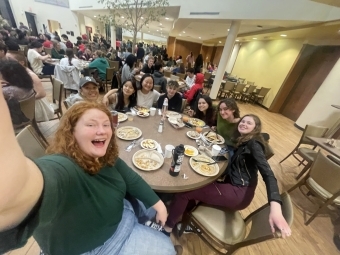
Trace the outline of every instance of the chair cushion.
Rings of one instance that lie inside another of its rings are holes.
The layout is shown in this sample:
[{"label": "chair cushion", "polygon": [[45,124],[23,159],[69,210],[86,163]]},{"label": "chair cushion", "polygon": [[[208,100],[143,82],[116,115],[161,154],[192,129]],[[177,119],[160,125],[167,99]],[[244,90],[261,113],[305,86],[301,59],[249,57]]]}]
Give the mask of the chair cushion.
[{"label": "chair cushion", "polygon": [[232,245],[241,241],[245,238],[246,232],[246,226],[244,221],[241,215],[238,211],[231,211],[221,207],[213,207],[206,205],[199,205],[196,210],[191,213],[198,222],[211,234],[219,240],[224,243]]},{"label": "chair cushion", "polygon": [[[310,177],[306,181],[311,188],[324,199],[328,199],[331,198],[332,194],[330,193],[322,187],[316,183],[314,179]],[[340,196],[334,200],[334,202],[335,204],[340,205]]]},{"label": "chair cushion", "polygon": [[60,110],[59,109],[59,105],[54,103],[53,104],[49,104],[53,107],[54,111]]},{"label": "chair cushion", "polygon": [[310,162],[313,162],[317,154],[317,152],[309,148],[304,147],[300,147],[299,149],[298,147],[298,151],[299,155],[300,155],[305,159]]}]

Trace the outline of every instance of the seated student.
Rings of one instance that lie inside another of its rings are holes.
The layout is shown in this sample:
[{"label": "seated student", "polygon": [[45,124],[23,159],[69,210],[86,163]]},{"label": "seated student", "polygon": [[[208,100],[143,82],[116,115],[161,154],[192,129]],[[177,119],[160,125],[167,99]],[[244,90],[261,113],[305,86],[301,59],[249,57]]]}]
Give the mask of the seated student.
[{"label": "seated student", "polygon": [[183,96],[183,97],[187,99],[187,103],[190,104],[194,97],[196,92],[199,90],[203,89],[204,75],[201,73],[197,73],[196,76],[195,83],[191,88],[191,89],[184,93]]},{"label": "seated student", "polygon": [[42,62],[49,59],[52,57],[48,54],[44,56],[43,56],[39,53],[41,53],[43,49],[43,45],[38,41],[33,41],[29,46],[30,48],[27,53],[27,58],[34,73],[38,75],[42,74],[47,75],[53,75],[55,66],[44,63]]},{"label": "seated student", "polygon": [[130,111],[130,108],[136,106],[137,104],[137,88],[135,80],[131,80],[124,80],[126,81],[122,84],[122,88],[119,92],[117,89],[110,90],[103,98],[103,103],[107,106],[111,106],[111,108],[118,111],[122,111],[126,112]]},{"label": "seated student", "polygon": [[79,87],[79,92],[76,94],[71,94],[65,101],[69,107],[76,103],[80,101],[91,101],[95,102],[98,100],[99,94],[98,84],[96,82],[92,77],[86,77],[80,78]]},{"label": "seated student", "polygon": [[73,49],[67,48],[66,52],[66,56],[60,60],[59,66],[74,66],[78,68],[80,67],[80,63],[79,59],[75,58],[74,56]]},{"label": "seated student", "polygon": [[46,48],[51,48],[53,47],[53,43],[51,41],[51,36],[47,34],[43,35],[45,36],[45,41],[43,42],[43,46]]},{"label": "seated student", "polygon": [[197,118],[203,120],[207,125],[211,127],[216,126],[216,112],[212,104],[212,99],[208,96],[206,95],[202,95],[196,100],[195,104],[194,109],[190,109],[188,112],[189,116]]},{"label": "seated student", "polygon": [[152,107],[152,105],[158,101],[160,95],[158,91],[154,90],[154,82],[153,77],[149,74],[144,74],[142,77],[140,82],[141,86],[137,92],[137,104],[138,106],[142,106],[148,108]]},{"label": "seated student", "polygon": [[153,76],[155,85],[160,85],[161,87],[161,93],[165,93],[167,90],[167,80],[164,76],[163,71],[163,67],[161,63],[159,62],[157,62],[154,66],[154,72],[152,76]]},{"label": "seated student", "polygon": [[141,71],[142,74],[150,73],[151,75],[154,71],[154,57],[150,57],[149,56],[148,61],[146,65],[145,63]]},{"label": "seated student", "polygon": [[6,54],[7,54],[8,49],[7,45],[3,44],[5,43],[0,42],[0,60],[6,60],[7,58]]},{"label": "seated student", "polygon": [[186,73],[187,73],[187,78],[186,76],[185,82],[186,84],[189,89],[195,84],[196,75],[194,73],[194,68],[189,68]]},{"label": "seated student", "polygon": [[170,80],[167,85],[166,88],[167,93],[159,97],[158,102],[157,104],[160,109],[162,108],[163,104],[165,98],[168,98],[168,110],[172,111],[179,112],[181,111],[182,103],[182,98],[180,94],[178,93],[177,93],[179,86],[178,82],[176,81]]},{"label": "seated student", "polygon": [[[115,135],[115,131],[111,123],[111,115],[105,105],[92,102],[80,102],[73,106],[63,115],[58,128],[47,150],[48,155],[35,159],[26,158],[14,136],[8,109],[4,98],[0,94],[0,115],[2,119],[0,126],[0,159],[2,166],[0,173],[0,185],[2,194],[7,194],[0,196],[0,254],[22,247],[32,235],[45,254],[103,254],[176,255],[175,248],[168,237],[142,224],[154,216],[163,226],[167,218],[167,210],[164,204],[147,183],[118,156],[119,152]],[[124,198],[128,194],[134,198],[139,210],[134,211],[132,204]]]},{"label": "seated student", "polygon": [[60,48],[60,44],[57,40],[53,40],[52,39],[53,47],[51,51],[52,58],[56,59],[60,59],[64,58],[64,56],[65,54],[60,53],[61,49]]},{"label": "seated student", "polygon": [[98,70],[99,74],[99,76],[102,81],[106,79],[106,68],[110,67],[109,66],[109,64],[105,57],[104,53],[101,51],[99,50],[95,51],[93,58],[95,59],[88,65],[89,68],[93,68]]}]

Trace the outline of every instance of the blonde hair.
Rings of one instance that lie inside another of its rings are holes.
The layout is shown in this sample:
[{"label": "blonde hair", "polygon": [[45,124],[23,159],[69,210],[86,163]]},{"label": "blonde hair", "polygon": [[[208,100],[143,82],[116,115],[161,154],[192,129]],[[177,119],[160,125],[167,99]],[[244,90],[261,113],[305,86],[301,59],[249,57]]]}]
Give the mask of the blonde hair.
[{"label": "blonde hair", "polygon": [[111,121],[112,116],[110,112],[105,105],[96,102],[84,101],[75,104],[64,114],[59,126],[52,142],[47,149],[47,154],[62,154],[66,155],[75,160],[78,165],[84,169],[84,171],[90,174],[95,174],[99,172],[101,168],[107,165],[114,165],[119,153],[117,144],[114,133],[114,129],[111,125],[112,132],[112,136],[107,149],[105,155],[97,160],[90,156],[84,153],[80,148],[74,136],[74,130],[77,123],[81,117],[87,110],[94,109],[100,110],[106,114]]}]

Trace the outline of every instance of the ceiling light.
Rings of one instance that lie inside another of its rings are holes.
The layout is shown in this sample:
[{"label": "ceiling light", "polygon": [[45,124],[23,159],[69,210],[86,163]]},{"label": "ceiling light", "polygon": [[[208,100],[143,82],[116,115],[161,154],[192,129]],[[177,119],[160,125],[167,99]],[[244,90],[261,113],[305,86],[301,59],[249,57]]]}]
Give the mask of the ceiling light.
[{"label": "ceiling light", "polygon": [[162,25],[162,23],[159,23],[159,25]]},{"label": "ceiling light", "polygon": [[141,19],[144,19],[142,16]]},{"label": "ceiling light", "polygon": [[96,17],[96,15],[93,16]]},{"label": "ceiling light", "polygon": [[157,31],[159,31],[158,29]]},{"label": "ceiling light", "polygon": [[201,39],[201,37],[198,38]]},{"label": "ceiling light", "polygon": [[170,18],[166,17],[164,18],[167,20]]},{"label": "ceiling light", "polygon": [[222,43],[220,40],[219,43]]},{"label": "ceiling light", "polygon": [[182,32],[185,33],[185,31]]},{"label": "ceiling light", "polygon": [[181,34],[178,35],[181,36]]},{"label": "ceiling light", "polygon": [[159,29],[162,30],[162,29],[163,28]]},{"label": "ceiling light", "polygon": [[279,35],[282,37],[286,37],[288,35],[283,34]]},{"label": "ceiling light", "polygon": [[226,30],[229,31],[230,31],[230,29]]},{"label": "ceiling light", "polygon": [[150,32],[149,30],[148,32]]},{"label": "ceiling light", "polygon": [[124,18],[124,16],[121,16],[121,18]]},{"label": "ceiling light", "polygon": [[256,40],[258,38],[252,38],[252,39]]},{"label": "ceiling light", "polygon": [[236,41],[238,42],[240,40],[237,39]]}]

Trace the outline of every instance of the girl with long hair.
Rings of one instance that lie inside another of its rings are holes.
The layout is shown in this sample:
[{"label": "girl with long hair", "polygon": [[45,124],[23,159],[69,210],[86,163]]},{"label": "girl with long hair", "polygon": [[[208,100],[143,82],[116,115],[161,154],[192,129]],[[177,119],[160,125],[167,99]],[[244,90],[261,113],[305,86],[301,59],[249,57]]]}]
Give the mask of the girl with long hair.
[{"label": "girl with long hair", "polygon": [[212,100],[209,96],[205,95],[200,95],[197,99],[195,103],[194,110],[189,109],[188,115],[202,120],[209,126],[211,127],[215,125],[216,121],[216,112],[212,104]]},{"label": "girl with long hair", "polygon": [[[158,232],[139,223],[138,219],[155,217],[161,224],[165,223],[167,216],[167,210],[164,204],[146,182],[123,161],[118,157],[119,151],[111,122],[111,113],[104,104],[92,102],[80,102],[71,107],[63,116],[52,141],[47,149],[47,156],[35,159],[30,159],[25,157],[17,142],[12,129],[9,113],[4,97],[0,94],[0,113],[2,120],[0,125],[1,155],[0,183],[1,191],[6,196],[0,196],[0,237],[1,243],[0,250],[1,254],[20,247],[33,235],[43,252],[47,254],[125,254],[158,255],[160,251],[164,255],[175,255],[176,251],[169,238]],[[125,197],[127,193],[138,200],[139,210],[135,212],[131,204]]]},{"label": "girl with long hair", "polygon": [[125,112],[130,111],[130,108],[136,106],[137,102],[137,88],[135,80],[127,80],[122,84],[122,88],[117,92],[117,90],[115,89],[108,92],[103,98],[103,103],[107,106],[111,105],[111,108],[116,110],[119,111],[123,111]]},{"label": "girl with long hair", "polygon": [[135,63],[137,62],[137,58],[132,54],[129,54],[126,58],[125,63],[122,69],[121,80],[122,84],[125,80],[132,79],[133,79],[135,75],[139,72],[139,70],[138,68],[134,68]]},{"label": "girl with long hair", "polygon": [[80,61],[76,58],[74,56],[73,49],[69,48],[67,49],[66,50],[66,57],[62,59],[61,59],[59,64],[62,66],[74,66],[78,68],[80,64]]},{"label": "girl with long hair", "polygon": [[[267,191],[268,201],[270,205],[269,223],[273,234],[276,226],[281,232],[283,237],[291,236],[291,229],[282,214],[281,206],[282,202],[279,191],[276,178],[265,157],[265,146],[261,134],[261,129],[262,125],[260,119],[255,115],[250,114],[242,117],[237,125],[237,130],[235,131],[237,149],[234,156],[230,158],[224,181],[220,182],[215,182],[197,190],[181,193],[177,193],[170,206],[168,218],[164,228],[160,227],[160,231],[170,236],[170,234],[185,210],[191,210],[195,206],[197,201],[212,205],[225,207],[230,210],[242,210],[248,207],[254,198],[258,180],[258,173],[259,171],[265,183]],[[190,227],[185,230],[188,232],[192,231]],[[156,227],[156,222],[152,225]]]},{"label": "girl with long hair", "polygon": [[154,79],[152,75],[150,74],[144,74],[142,77],[140,82],[141,86],[139,90],[137,92],[137,104],[138,106],[142,106],[148,108],[152,107],[152,105],[158,101],[160,94],[158,91],[154,90]]}]

